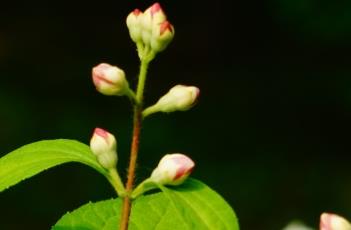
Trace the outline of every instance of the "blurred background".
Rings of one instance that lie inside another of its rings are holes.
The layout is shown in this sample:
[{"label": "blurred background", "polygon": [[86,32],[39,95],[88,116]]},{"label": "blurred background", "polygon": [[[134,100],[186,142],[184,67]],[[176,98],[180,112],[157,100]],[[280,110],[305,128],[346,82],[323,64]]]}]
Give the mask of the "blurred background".
[{"label": "blurred background", "polygon": [[[312,226],[317,227],[320,213],[324,211],[334,212],[351,219],[350,147],[351,111],[351,1],[295,0],[234,1],[160,1],[176,31],[175,39],[165,52],[161,53],[151,65],[146,88],[146,104],[152,104],[171,87],[178,83],[200,86],[201,98],[197,106],[185,113],[159,114],[152,116],[144,122],[137,178],[139,182],[149,174],[164,153],[181,152],[191,155],[198,165],[193,176],[205,182],[224,197],[236,211],[243,230],[279,230],[292,219],[299,219]],[[1,156],[25,144],[44,139],[69,138],[88,143],[93,129],[97,126],[105,128],[116,134],[119,142],[119,169],[125,175],[131,137],[131,110],[127,98],[107,97],[96,92],[91,81],[91,68],[104,61],[124,68],[131,84],[135,85],[138,68],[138,60],[134,45],[129,38],[125,18],[136,6],[144,11],[153,1],[118,1],[102,0],[97,2],[47,1],[8,2],[0,7],[0,152]],[[88,167],[77,164],[67,164],[50,170],[23,182],[0,194],[0,229],[48,229],[67,211],[73,210],[85,203],[115,197],[114,192],[104,178]]]}]

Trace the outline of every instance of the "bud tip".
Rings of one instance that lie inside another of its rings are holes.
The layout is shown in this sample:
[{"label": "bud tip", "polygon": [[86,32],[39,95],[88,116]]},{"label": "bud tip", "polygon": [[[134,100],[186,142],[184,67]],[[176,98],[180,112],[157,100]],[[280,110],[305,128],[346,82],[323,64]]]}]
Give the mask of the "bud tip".
[{"label": "bud tip", "polygon": [[174,156],[173,161],[180,166],[180,167],[177,172],[174,178],[174,180],[176,180],[185,175],[190,175],[193,170],[195,166],[195,163],[189,158],[179,154],[180,155]]},{"label": "bud tip", "polygon": [[113,84],[113,82],[104,77],[105,73],[105,71],[109,71],[107,70],[111,67],[110,65],[105,63],[102,63],[98,65],[94,67],[93,67],[92,71],[92,75],[93,81],[96,86],[100,86],[103,82],[109,84]]},{"label": "bud tip", "polygon": [[95,128],[94,130],[94,134],[101,136],[103,138],[107,138],[108,136],[108,132],[101,128]]},{"label": "bud tip", "polygon": [[137,16],[142,13],[141,12],[139,9],[135,9],[133,12],[134,15]]},{"label": "bud tip", "polygon": [[173,32],[173,27],[171,23],[170,24],[167,20],[163,22],[160,24],[160,35],[161,35],[165,32],[167,31],[172,32]]},{"label": "bud tip", "polygon": [[153,15],[159,11],[162,11],[162,9],[161,5],[157,2],[155,3],[151,6],[151,10],[149,11],[151,11],[151,15]]}]

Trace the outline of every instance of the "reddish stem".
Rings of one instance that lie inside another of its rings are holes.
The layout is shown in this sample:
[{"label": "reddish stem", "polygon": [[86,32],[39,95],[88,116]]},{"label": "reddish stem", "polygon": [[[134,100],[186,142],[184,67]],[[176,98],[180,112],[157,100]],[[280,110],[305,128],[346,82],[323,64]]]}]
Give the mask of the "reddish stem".
[{"label": "reddish stem", "polygon": [[133,130],[133,135],[131,147],[130,160],[129,164],[127,181],[126,186],[126,191],[128,195],[123,199],[122,215],[121,217],[120,230],[127,230],[128,226],[129,218],[131,210],[131,200],[129,196],[131,193],[133,189],[135,174],[136,165],[139,148],[140,135],[142,119],[142,109],[140,105],[135,105],[133,121],[134,125]]}]

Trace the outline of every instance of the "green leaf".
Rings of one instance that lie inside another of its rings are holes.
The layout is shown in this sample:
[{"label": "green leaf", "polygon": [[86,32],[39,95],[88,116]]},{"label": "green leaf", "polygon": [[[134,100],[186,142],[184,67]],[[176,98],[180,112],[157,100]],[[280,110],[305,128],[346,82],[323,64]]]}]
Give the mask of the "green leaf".
[{"label": "green leaf", "polygon": [[37,174],[49,168],[68,162],[79,162],[89,166],[106,175],[107,171],[98,163],[95,156],[91,153],[90,148],[86,145],[77,141],[71,140],[59,139],[57,140],[49,140],[41,141],[29,144],[17,149],[1,158],[0,159],[0,192],[21,181]]},{"label": "green leaf", "polygon": [[[188,179],[183,185],[170,188],[162,187],[162,191],[155,194],[141,196],[133,202],[131,219],[129,230],[164,230],[168,229],[177,230],[211,229],[222,230],[239,230],[238,222],[234,212],[221,196],[201,182],[194,179]],[[120,218],[120,213],[122,202],[121,198],[116,199],[87,204],[76,210],[63,216],[51,230],[114,230],[118,229]]]}]

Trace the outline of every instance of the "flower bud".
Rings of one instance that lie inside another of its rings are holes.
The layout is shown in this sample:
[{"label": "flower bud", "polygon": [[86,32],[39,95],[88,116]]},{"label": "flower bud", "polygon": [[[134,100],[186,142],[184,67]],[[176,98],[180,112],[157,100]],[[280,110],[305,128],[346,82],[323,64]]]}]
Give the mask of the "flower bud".
[{"label": "flower bud", "polygon": [[142,28],[142,39],[144,44],[146,45],[150,45],[152,35],[153,27],[160,24],[165,21],[166,21],[166,16],[161,7],[159,3],[154,3],[154,4],[144,11],[143,16],[141,20]]},{"label": "flower bud", "polygon": [[143,15],[143,13],[138,9],[136,9],[128,15],[126,21],[127,27],[128,27],[131,39],[136,43],[138,43],[142,41],[142,27],[141,23]]},{"label": "flower bud", "polygon": [[[166,16],[161,6],[158,2],[156,2],[150,7],[149,8],[152,18],[153,25],[154,24],[158,24],[166,20]],[[145,10],[148,11],[148,10],[149,9]]]},{"label": "flower bud", "polygon": [[351,224],[344,218],[335,214],[326,213],[322,213],[322,214],[320,218],[320,230],[351,230]]},{"label": "flower bud", "polygon": [[168,112],[166,113],[177,111],[184,111],[188,110],[195,105],[200,93],[200,91],[197,87],[193,86],[177,85],[170,89],[168,93],[161,97],[154,107],[159,111],[164,112]]},{"label": "flower bud", "polygon": [[173,26],[166,20],[159,24],[153,26],[152,35],[150,42],[152,44],[150,44],[153,51],[158,52],[160,52],[164,50],[173,39],[175,31]]},{"label": "flower bud", "polygon": [[111,169],[115,167],[117,163],[117,143],[115,137],[110,133],[100,128],[95,128],[93,135],[90,141],[90,146],[91,150],[95,156],[96,156],[98,161],[103,167],[107,169]]},{"label": "flower bud", "polygon": [[129,85],[127,80],[126,80],[124,71],[115,66],[111,66],[111,65],[105,63],[101,63],[92,69],[92,76],[93,82],[97,90],[101,93],[105,95],[115,95],[119,96],[126,95],[130,89],[129,90]]},{"label": "flower bud", "polygon": [[156,169],[155,168],[151,175],[150,180],[158,184],[165,185],[178,185],[184,182],[184,181],[190,174],[194,168],[195,164],[190,158],[183,154],[177,153],[172,154],[168,154],[163,157],[160,161]]},{"label": "flower bud", "polygon": [[142,20],[142,25],[144,29],[151,31],[153,26],[161,23],[166,20],[167,17],[162,9],[161,5],[158,3],[154,3],[154,4],[144,11],[143,17]]}]

